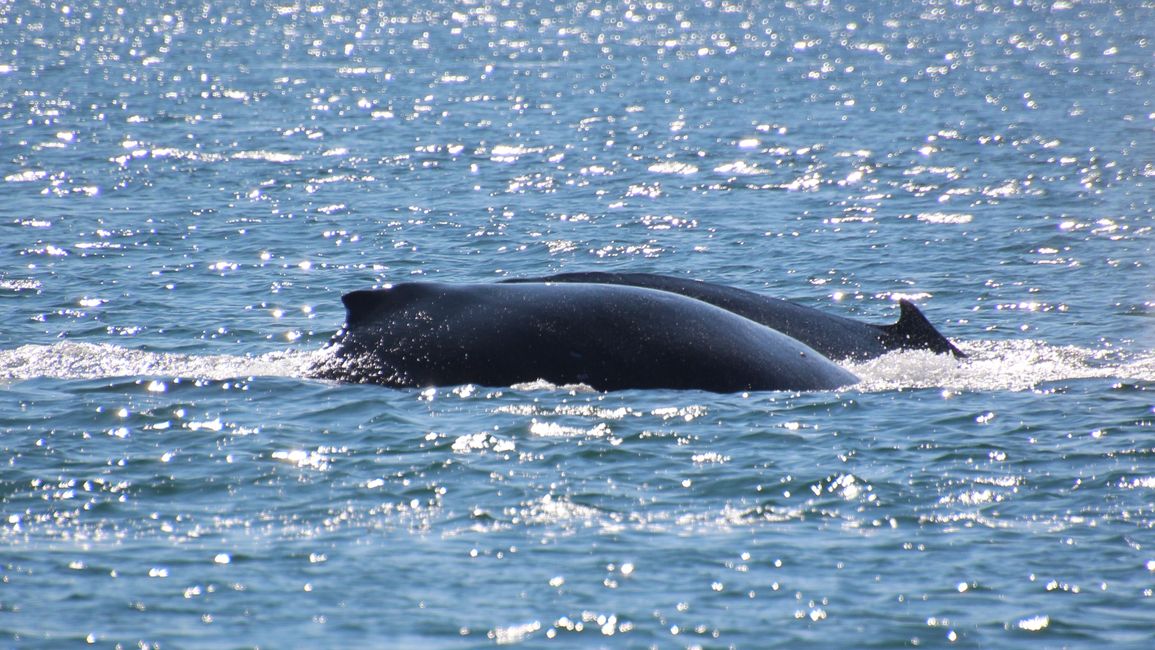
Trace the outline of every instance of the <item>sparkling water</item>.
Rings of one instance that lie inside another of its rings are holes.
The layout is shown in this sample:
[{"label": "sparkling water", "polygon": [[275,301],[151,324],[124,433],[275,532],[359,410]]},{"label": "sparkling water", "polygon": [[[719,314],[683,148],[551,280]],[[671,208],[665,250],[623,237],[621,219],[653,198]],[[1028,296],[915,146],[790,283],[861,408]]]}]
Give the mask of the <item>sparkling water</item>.
[{"label": "sparkling water", "polygon": [[[1141,1],[903,2],[457,2],[22,0],[0,4],[0,645],[7,647],[626,647],[1152,647],[1155,642],[1155,46],[1155,8]],[[733,285],[874,323],[893,322],[905,297],[971,356],[964,361],[911,351],[849,366],[864,382],[842,391],[806,393],[598,392],[543,384],[403,390],[311,380],[307,372],[343,319],[342,292],[416,279],[469,282],[592,269],[667,273]]]}]

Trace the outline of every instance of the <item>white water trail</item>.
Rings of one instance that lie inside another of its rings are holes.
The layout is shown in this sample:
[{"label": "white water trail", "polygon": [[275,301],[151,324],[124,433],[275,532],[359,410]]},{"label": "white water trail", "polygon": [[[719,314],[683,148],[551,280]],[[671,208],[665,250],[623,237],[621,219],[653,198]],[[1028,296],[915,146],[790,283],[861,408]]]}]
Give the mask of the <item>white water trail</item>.
[{"label": "white water trail", "polygon": [[307,351],[280,351],[257,355],[197,355],[142,351],[115,345],[64,341],[49,345],[27,345],[0,351],[0,383],[9,383],[36,378],[85,379],[120,377],[179,377],[214,380],[261,376],[284,377],[307,377],[315,364],[328,356],[329,352],[323,349]]},{"label": "white water trail", "polygon": [[1129,353],[1114,349],[1090,349],[1073,346],[1053,346],[1037,340],[1012,340],[1008,341],[974,341],[959,345],[969,358],[959,359],[926,351],[906,351],[894,352],[872,360],[848,365],[863,381],[854,388],[869,392],[904,389],[937,388],[954,391],[1025,391],[1049,382],[1069,380],[1113,378],[1122,381],[1155,381],[1155,353]]},{"label": "white water trail", "polygon": [[[845,365],[863,380],[853,390],[872,392],[906,389],[938,388],[954,391],[1027,391],[1047,382],[1111,377],[1122,381],[1155,381],[1155,353],[1129,353],[1114,349],[1089,349],[1072,346],[1052,346],[1036,340],[972,341],[961,346],[970,357],[961,360],[924,351],[897,351],[869,361]],[[0,351],[0,385],[36,378],[89,379],[120,377],[177,377],[218,380],[257,376],[307,378],[333,354],[330,349],[276,351],[258,355],[201,355],[143,351],[111,344],[65,341],[47,345],[27,345]],[[526,384],[523,388],[550,388],[549,384]],[[576,387],[555,387],[571,391]]]}]

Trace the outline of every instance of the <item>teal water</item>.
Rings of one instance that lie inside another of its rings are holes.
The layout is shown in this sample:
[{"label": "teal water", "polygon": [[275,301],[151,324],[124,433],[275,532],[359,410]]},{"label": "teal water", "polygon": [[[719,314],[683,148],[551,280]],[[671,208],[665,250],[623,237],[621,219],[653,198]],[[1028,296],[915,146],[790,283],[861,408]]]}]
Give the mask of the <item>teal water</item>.
[{"label": "teal water", "polygon": [[[1150,647],[1155,641],[1155,256],[1155,68],[1152,6],[1140,2],[870,3],[313,2],[32,2],[0,4],[0,645],[7,647],[478,647],[504,643],[532,647]],[[971,356],[964,362],[907,352],[852,366],[864,383],[841,392],[736,394],[660,391],[597,392],[545,385],[400,390],[308,380],[306,370],[343,319],[342,292],[416,278],[471,282],[589,268],[679,274],[755,290],[873,322],[891,321],[907,296]]]}]

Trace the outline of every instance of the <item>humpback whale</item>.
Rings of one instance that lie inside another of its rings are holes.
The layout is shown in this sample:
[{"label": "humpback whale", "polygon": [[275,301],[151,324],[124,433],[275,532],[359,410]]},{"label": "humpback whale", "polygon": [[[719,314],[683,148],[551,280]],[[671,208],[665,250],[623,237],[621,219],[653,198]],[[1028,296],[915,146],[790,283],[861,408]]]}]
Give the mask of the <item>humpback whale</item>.
[{"label": "humpback whale", "polygon": [[541,379],[556,384],[585,384],[602,391],[651,388],[694,389],[724,393],[753,390],[829,390],[856,383],[858,378],[801,341],[729,310],[678,293],[616,283],[594,282],[451,284],[401,283],[386,288],[354,291],[342,297],[347,313],[345,325],[332,339],[333,357],[315,369],[315,377],[402,387],[464,385],[507,386]]},{"label": "humpback whale", "polygon": [[875,325],[828,313],[810,307],[732,287],[671,276],[643,273],[571,272],[542,277],[505,279],[501,282],[516,283],[596,283],[650,288],[682,295],[709,303],[764,325],[796,339],[833,360],[868,360],[895,350],[924,349],[961,358],[967,356],[938,332],[917,307],[906,299],[900,300],[900,316],[896,323],[888,325]]}]

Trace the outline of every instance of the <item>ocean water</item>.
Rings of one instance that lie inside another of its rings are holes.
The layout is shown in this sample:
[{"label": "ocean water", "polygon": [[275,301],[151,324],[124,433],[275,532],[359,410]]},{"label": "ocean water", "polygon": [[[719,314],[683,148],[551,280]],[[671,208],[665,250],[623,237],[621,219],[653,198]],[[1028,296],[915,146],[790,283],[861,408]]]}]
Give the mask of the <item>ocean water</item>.
[{"label": "ocean water", "polygon": [[[462,2],[23,0],[0,4],[0,647],[743,647],[1153,647],[1155,631],[1155,7],[1137,1],[695,2]],[[667,391],[599,392],[544,384],[403,390],[311,380],[306,371],[343,320],[342,292],[417,278],[464,282],[590,269],[677,274],[755,290],[875,323],[894,320],[899,298],[912,298],[971,358],[961,361],[910,351],[851,366],[864,382],[839,392],[719,394]]]}]

